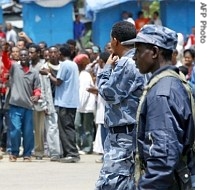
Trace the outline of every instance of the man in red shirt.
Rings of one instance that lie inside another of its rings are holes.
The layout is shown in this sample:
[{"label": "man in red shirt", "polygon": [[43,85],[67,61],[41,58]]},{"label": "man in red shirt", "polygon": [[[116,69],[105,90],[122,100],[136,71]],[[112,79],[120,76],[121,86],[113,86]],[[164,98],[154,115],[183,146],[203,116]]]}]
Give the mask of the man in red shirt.
[{"label": "man in red shirt", "polygon": [[0,41],[2,39],[6,39],[6,35],[4,31],[3,32],[3,27],[4,26],[0,25]]},{"label": "man in red shirt", "polygon": [[135,25],[137,33],[139,31],[140,31],[141,28],[151,20],[149,18],[145,18],[144,16],[144,12],[143,11],[139,11],[138,13],[138,17],[135,21]]},{"label": "man in red shirt", "polygon": [[[6,151],[6,139],[7,133],[4,133],[6,127],[3,122],[5,118],[5,122],[7,125],[8,117],[8,111],[9,110],[5,109],[6,97],[6,95],[8,83],[9,73],[8,69],[5,68],[2,61],[0,59],[0,159],[4,158],[3,157],[2,152]],[[0,49],[0,58],[2,55],[2,49]]]}]

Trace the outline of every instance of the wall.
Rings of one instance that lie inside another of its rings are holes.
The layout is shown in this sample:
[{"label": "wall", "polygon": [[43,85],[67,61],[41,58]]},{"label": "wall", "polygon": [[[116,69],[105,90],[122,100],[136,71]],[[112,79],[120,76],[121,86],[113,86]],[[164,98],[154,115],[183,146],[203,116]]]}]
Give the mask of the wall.
[{"label": "wall", "polygon": [[92,24],[92,37],[93,43],[100,46],[103,51],[105,45],[109,40],[110,42],[110,33],[112,26],[114,23],[119,21],[123,19],[122,18],[121,16],[123,11],[125,11],[125,10],[130,12],[133,14],[133,18],[137,19],[137,13],[140,9],[140,5],[138,5],[138,3],[134,1],[135,2],[129,2],[125,3],[102,10],[100,12],[96,13],[96,19]]},{"label": "wall", "polygon": [[0,7],[0,24],[3,24],[4,20],[3,22],[3,12],[1,6]]},{"label": "wall", "polygon": [[23,10],[22,8],[24,26],[23,30],[32,38],[35,43],[37,43],[41,41],[46,41],[48,45],[49,46],[54,45],[58,43],[63,43],[67,41],[68,39],[73,38],[73,4],[71,3],[66,4],[65,6],[56,8],[52,8],[42,7],[32,2],[33,3],[23,3]]},{"label": "wall", "polygon": [[191,34],[191,29],[194,25],[195,27],[195,2],[191,1],[184,1],[180,2],[174,1],[161,1],[160,4],[161,14],[161,18],[164,25],[178,32],[182,33],[185,37],[190,34]]}]

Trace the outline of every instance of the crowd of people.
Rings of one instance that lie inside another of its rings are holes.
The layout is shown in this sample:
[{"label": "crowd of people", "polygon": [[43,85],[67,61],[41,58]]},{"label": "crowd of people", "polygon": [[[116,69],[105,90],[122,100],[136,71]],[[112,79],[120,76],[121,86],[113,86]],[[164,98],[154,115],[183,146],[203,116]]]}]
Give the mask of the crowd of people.
[{"label": "crowd of people", "polygon": [[122,15],[122,19],[125,21],[127,21],[133,24],[134,26],[135,24],[136,31],[139,32],[142,27],[146,24],[151,24],[158,25],[162,26],[162,22],[160,18],[159,13],[158,11],[154,11],[152,17],[151,15],[151,19],[150,17],[145,17],[145,14],[143,10],[142,10],[137,13],[137,18],[135,19],[133,19],[133,17],[132,13],[127,11],[123,11]]},{"label": "crowd of people", "polygon": [[110,40],[103,49],[95,44],[87,48],[78,48],[76,39],[69,39],[63,44],[55,44],[49,47],[45,41],[35,44],[25,32],[17,33],[17,40],[7,39],[5,35],[1,35],[0,52],[0,138],[0,159],[3,159],[3,153],[9,155],[9,162],[16,162],[19,158],[26,162],[30,162],[34,159],[41,160],[45,156],[49,157],[51,162],[72,163],[79,163],[82,154],[102,153],[101,158],[95,161],[103,164],[95,188],[96,190],[153,189],[185,189],[194,187],[195,165],[193,148],[195,137],[194,114],[195,81],[195,46],[184,49],[178,50],[178,34],[172,30],[154,22],[146,23],[137,30],[135,24],[128,21],[119,21],[114,24],[110,32]]}]

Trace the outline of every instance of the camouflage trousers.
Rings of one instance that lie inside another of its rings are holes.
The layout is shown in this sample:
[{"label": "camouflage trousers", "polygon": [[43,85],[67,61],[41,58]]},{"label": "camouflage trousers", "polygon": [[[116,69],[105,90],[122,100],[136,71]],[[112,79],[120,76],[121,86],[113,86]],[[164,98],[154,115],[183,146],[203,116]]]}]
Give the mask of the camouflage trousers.
[{"label": "camouflage trousers", "polygon": [[135,190],[136,188],[134,178],[134,170],[135,162],[134,164],[135,152],[135,131],[134,129],[131,133],[127,134],[122,133],[114,134],[113,134],[109,132],[105,141],[104,146],[104,162],[100,172],[98,181],[96,183],[95,190]]}]

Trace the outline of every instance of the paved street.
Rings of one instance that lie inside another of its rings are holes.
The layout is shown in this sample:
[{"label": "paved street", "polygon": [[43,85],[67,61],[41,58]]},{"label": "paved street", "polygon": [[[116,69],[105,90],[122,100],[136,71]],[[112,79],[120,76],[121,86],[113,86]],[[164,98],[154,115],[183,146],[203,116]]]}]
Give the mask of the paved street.
[{"label": "paved street", "polygon": [[5,154],[3,160],[0,160],[0,189],[3,190],[94,190],[94,186],[97,179],[102,164],[95,163],[95,159],[100,158],[100,155],[81,155],[81,160],[77,163],[68,163],[50,162],[48,157],[38,162],[33,156],[32,162],[23,162],[22,158],[18,158],[17,162],[9,162],[7,154],[6,156]]}]

